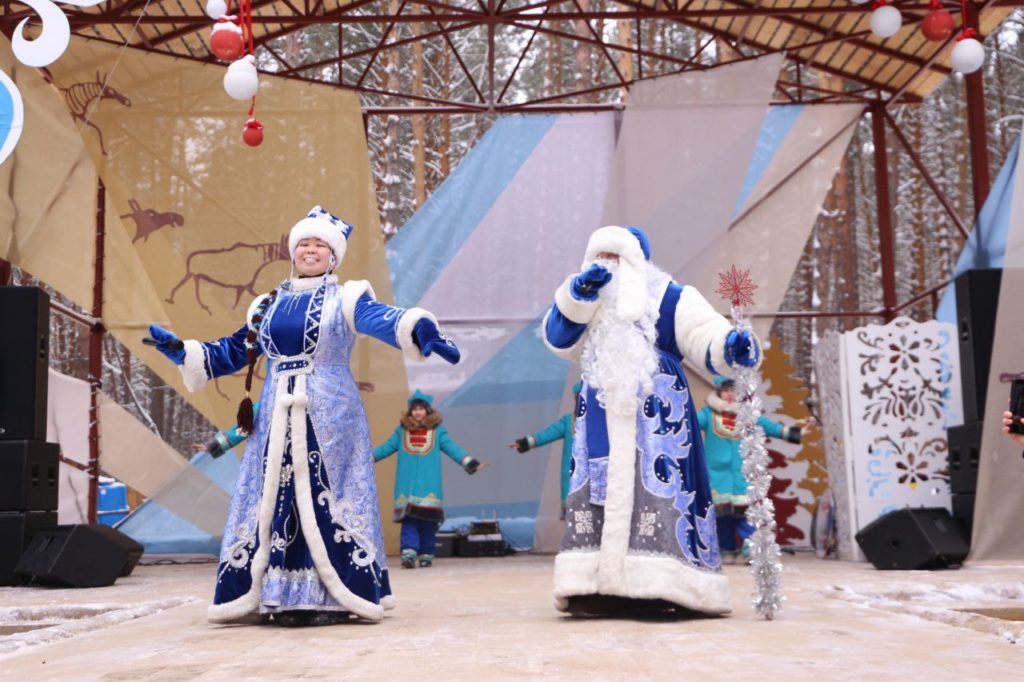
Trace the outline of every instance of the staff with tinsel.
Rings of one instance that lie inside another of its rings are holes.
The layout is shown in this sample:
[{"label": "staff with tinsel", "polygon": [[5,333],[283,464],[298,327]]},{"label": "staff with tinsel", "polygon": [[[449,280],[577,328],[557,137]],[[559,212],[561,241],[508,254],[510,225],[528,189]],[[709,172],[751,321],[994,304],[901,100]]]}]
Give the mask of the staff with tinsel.
[{"label": "staff with tinsel", "polygon": [[[755,584],[754,606],[757,613],[771,621],[781,607],[781,554],[776,538],[776,526],[774,505],[768,494],[772,478],[769,469],[769,458],[764,430],[757,422],[762,404],[756,392],[761,378],[755,368],[739,367],[734,377],[738,396],[737,426],[742,434],[740,449],[743,462],[742,471],[748,483],[747,494],[749,505],[746,512],[746,519],[755,529],[751,539],[751,561]],[[753,293],[757,287],[752,281],[748,270],[740,271],[733,265],[729,271],[719,274],[719,288],[715,291],[730,302],[732,319],[736,331],[751,331],[751,326],[744,309],[754,303]]]}]

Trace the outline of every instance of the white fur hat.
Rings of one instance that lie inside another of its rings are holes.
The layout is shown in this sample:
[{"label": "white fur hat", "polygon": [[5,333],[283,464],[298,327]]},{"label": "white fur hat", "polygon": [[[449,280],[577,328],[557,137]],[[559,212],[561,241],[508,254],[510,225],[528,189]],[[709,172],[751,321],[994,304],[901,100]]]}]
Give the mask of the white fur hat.
[{"label": "white fur hat", "polygon": [[338,267],[344,258],[347,246],[347,240],[355,228],[319,206],[312,207],[307,216],[294,225],[289,234],[288,246],[290,257],[294,259],[296,248],[301,240],[307,238],[316,238],[322,240],[330,246],[335,258],[334,268]]},{"label": "white fur hat", "polygon": [[647,262],[650,256],[649,242],[645,234],[636,227],[605,226],[592,233],[587,245],[582,269],[585,269],[596,260],[598,254],[604,252],[617,254],[620,260],[616,276],[619,280],[619,297],[617,303],[617,312],[621,318],[633,321],[639,320],[644,313],[647,303]]}]

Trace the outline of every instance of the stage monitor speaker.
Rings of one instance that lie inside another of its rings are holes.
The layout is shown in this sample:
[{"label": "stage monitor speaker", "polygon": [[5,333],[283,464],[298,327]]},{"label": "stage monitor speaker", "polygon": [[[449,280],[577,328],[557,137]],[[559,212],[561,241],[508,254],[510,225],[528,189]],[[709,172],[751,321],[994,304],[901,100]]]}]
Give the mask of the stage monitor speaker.
[{"label": "stage monitor speaker", "polygon": [[960,565],[969,553],[969,545],[957,523],[945,508],[898,509],[877,519],[858,532],[855,537],[866,557],[876,568],[886,570],[916,570],[946,568]]},{"label": "stage monitor speaker", "polygon": [[55,511],[58,506],[59,447],[55,444],[34,440],[22,440],[20,441],[0,441],[0,512],[17,511]]},{"label": "stage monitor speaker", "polygon": [[47,373],[49,346],[49,296],[37,287],[0,287],[0,313],[3,317],[4,330],[0,337],[0,440],[46,440]]},{"label": "stage monitor speaker", "polygon": [[953,494],[972,493],[976,491],[982,433],[983,422],[978,421],[947,428],[947,434],[949,450],[947,456],[951,491]]},{"label": "stage monitor speaker", "polygon": [[15,568],[23,552],[37,532],[57,525],[57,513],[53,511],[41,511],[37,512],[0,512],[0,585],[13,585],[24,582],[24,578],[15,572]]},{"label": "stage monitor speaker", "polygon": [[969,543],[972,536],[974,513],[974,508],[976,497],[975,493],[971,493],[952,494],[952,515],[960,527],[963,532],[964,536]]},{"label": "stage monitor speaker", "polygon": [[53,586],[78,588],[108,586],[124,573],[130,562],[129,552],[107,532],[113,530],[99,524],[82,524],[78,525],[63,525],[36,533],[14,570],[19,573],[30,577],[40,584]]},{"label": "stage monitor speaker", "polygon": [[956,278],[955,284],[964,421],[969,422],[983,420],[984,409],[994,336],[1002,269],[973,269],[966,271]]},{"label": "stage monitor speaker", "polygon": [[141,558],[144,552],[144,546],[126,534],[112,527],[102,524],[94,524],[89,527],[94,531],[103,535],[123,548],[127,554],[128,560],[120,573],[120,577],[125,577],[130,575]]}]

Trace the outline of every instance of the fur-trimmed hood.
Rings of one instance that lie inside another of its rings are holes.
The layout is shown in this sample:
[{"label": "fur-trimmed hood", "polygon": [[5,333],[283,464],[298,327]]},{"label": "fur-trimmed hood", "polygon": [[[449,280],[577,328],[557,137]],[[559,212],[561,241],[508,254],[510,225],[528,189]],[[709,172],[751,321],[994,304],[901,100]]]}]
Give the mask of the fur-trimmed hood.
[{"label": "fur-trimmed hood", "polygon": [[414,421],[411,415],[407,414],[402,415],[400,422],[403,428],[408,430],[424,428],[429,429],[434,429],[442,423],[443,417],[441,413],[436,410],[426,415],[422,422],[418,422]]},{"label": "fur-trimmed hood", "polygon": [[717,413],[727,413],[734,414],[738,412],[738,407],[736,403],[728,403],[715,392],[713,392],[708,395],[706,403]]}]

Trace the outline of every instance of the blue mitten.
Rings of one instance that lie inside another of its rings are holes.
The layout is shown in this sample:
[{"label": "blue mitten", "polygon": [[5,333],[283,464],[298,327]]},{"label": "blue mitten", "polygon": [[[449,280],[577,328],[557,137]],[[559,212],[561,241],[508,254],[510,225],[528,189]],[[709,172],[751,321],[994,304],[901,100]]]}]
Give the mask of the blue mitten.
[{"label": "blue mitten", "polygon": [[570,287],[573,298],[585,301],[595,301],[598,295],[598,291],[612,279],[612,273],[602,265],[595,263],[573,278]]},{"label": "blue mitten", "polygon": [[760,351],[759,346],[755,341],[753,335],[750,331],[737,331],[730,331],[725,344],[725,359],[728,365],[733,366],[737,364],[746,367],[754,367],[760,359]]},{"label": "blue mitten", "polygon": [[151,338],[157,342],[156,349],[163,354],[175,364],[180,365],[184,364],[185,356],[184,344],[175,334],[154,324],[149,326],[149,333]]},{"label": "blue mitten", "polygon": [[450,364],[457,364],[461,357],[459,350],[452,339],[440,334],[436,324],[428,318],[421,318],[416,324],[413,331],[413,338],[425,357],[435,353]]}]

